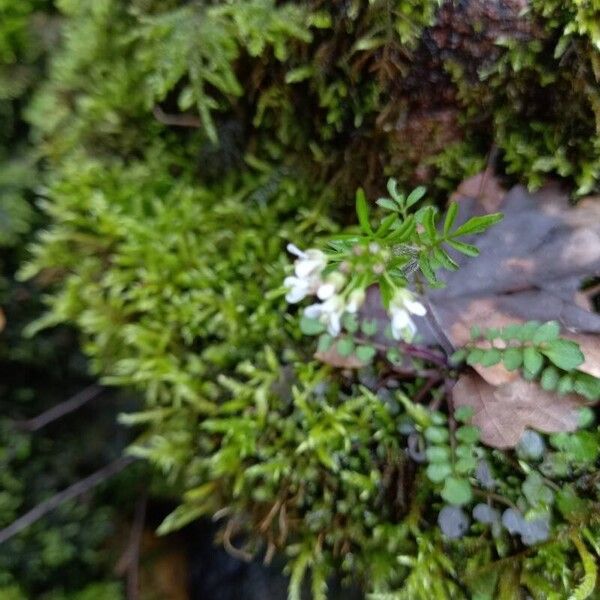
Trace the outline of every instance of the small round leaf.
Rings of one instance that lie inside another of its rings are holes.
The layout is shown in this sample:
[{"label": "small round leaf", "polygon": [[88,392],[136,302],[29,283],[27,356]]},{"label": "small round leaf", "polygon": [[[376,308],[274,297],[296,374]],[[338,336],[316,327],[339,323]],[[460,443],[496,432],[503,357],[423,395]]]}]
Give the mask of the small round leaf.
[{"label": "small round leaf", "polygon": [[442,497],[449,503],[453,505],[463,505],[468,503],[472,497],[472,491],[471,486],[468,480],[451,476],[447,478],[445,481],[443,489],[441,493]]}]

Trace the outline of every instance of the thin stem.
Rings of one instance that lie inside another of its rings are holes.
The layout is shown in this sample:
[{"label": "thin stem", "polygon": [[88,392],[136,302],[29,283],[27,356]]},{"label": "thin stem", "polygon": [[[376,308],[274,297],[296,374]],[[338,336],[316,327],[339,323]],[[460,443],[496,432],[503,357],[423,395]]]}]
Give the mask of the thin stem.
[{"label": "thin stem", "polygon": [[431,376],[425,384],[413,399],[413,403],[417,404],[421,402],[435,385],[435,384],[440,382],[442,378],[439,374],[435,373],[437,374]]},{"label": "thin stem", "polygon": [[513,504],[510,500],[499,494],[486,490],[482,490],[478,488],[473,488],[473,493],[478,496],[494,500],[511,508],[515,510],[519,510],[518,509],[515,504]]},{"label": "thin stem", "polygon": [[[556,492],[560,491],[560,486],[553,481],[544,476],[538,469],[532,469],[537,473],[547,486],[551,488]],[[506,459],[516,468],[524,475],[528,475],[528,473],[521,465],[518,460],[511,456],[507,456]]]},{"label": "thin stem", "polygon": [[[447,359],[441,355],[424,347],[415,346],[406,342],[401,342],[401,341],[396,344],[404,353],[415,358],[419,358],[428,361],[445,369],[449,368],[450,366]],[[395,347],[395,346],[374,342],[368,339],[359,336],[355,336],[355,341],[361,344],[371,345],[373,347],[382,352],[386,352]]]},{"label": "thin stem", "polygon": [[140,591],[139,586],[139,569],[140,549],[143,533],[146,513],[147,495],[145,492],[137,505],[131,532],[128,552],[129,556],[127,572],[128,572],[127,581],[127,600],[138,600]]},{"label": "thin stem", "polygon": [[118,473],[124,469],[137,459],[127,456],[123,456],[89,476],[79,481],[48,499],[42,502],[0,531],[0,544],[5,542],[31,525],[62,504],[79,496],[92,489]]},{"label": "thin stem", "polygon": [[455,435],[457,424],[454,415],[454,406],[452,394],[452,383],[447,377],[444,381],[445,395],[448,411],[448,422],[449,426],[450,442],[452,453],[452,458],[454,463],[456,449],[456,440]]},{"label": "thin stem", "polygon": [[20,428],[27,431],[35,432],[56,420],[80,408],[88,402],[99,396],[105,390],[100,386],[95,384],[85,388],[70,398],[56,405],[36,416],[28,420],[16,422],[16,425]]},{"label": "thin stem", "polygon": [[454,346],[438,323],[431,303],[425,295],[423,295],[423,301],[427,310],[425,318],[433,330],[437,339],[447,356],[450,356],[454,350]]}]

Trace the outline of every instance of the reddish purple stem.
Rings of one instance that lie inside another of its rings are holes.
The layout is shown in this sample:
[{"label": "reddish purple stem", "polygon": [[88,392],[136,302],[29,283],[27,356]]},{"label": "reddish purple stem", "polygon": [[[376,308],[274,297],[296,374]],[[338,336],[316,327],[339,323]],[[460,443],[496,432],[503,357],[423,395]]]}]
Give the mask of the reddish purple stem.
[{"label": "reddish purple stem", "polygon": [[426,348],[414,346],[407,343],[401,343],[400,346],[403,352],[413,357],[425,360],[444,368],[448,368],[449,366],[447,359],[443,356]]}]

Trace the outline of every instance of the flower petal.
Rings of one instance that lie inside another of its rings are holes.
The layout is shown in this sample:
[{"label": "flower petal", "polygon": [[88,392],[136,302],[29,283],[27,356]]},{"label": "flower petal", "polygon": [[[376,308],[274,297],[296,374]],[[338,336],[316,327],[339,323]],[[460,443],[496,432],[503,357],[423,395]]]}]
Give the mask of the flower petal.
[{"label": "flower petal", "polygon": [[349,296],[348,303],[346,307],[346,311],[350,313],[356,313],[360,308],[363,304],[366,296],[364,290],[360,289],[356,289]]},{"label": "flower petal", "polygon": [[352,300],[347,304],[346,308],[346,312],[353,314],[357,313],[360,307],[358,303],[354,302]]},{"label": "flower petal", "polygon": [[339,335],[341,331],[341,324],[340,315],[337,313],[330,313],[327,326],[328,332],[331,336],[335,337]]},{"label": "flower petal", "polygon": [[298,248],[298,247],[291,243],[288,243],[286,247],[288,252],[300,258],[307,258],[308,256],[307,254]]},{"label": "flower petal", "polygon": [[302,280],[301,281],[298,277],[292,276],[286,276],[283,283],[285,287],[290,288],[297,286]]},{"label": "flower petal", "polygon": [[404,330],[408,325],[410,318],[406,310],[395,310],[392,315],[391,324],[392,335],[394,339],[399,340],[404,339]]},{"label": "flower petal", "polygon": [[410,317],[406,327],[405,328],[404,333],[404,337],[405,341],[410,342],[414,339],[415,335],[417,332],[417,327]]},{"label": "flower petal", "polygon": [[324,283],[318,287],[317,293],[317,297],[322,300],[326,300],[332,297],[335,293],[335,285],[332,283]]},{"label": "flower petal", "polygon": [[294,266],[296,275],[301,278],[306,278],[310,276],[315,272],[321,271],[321,262],[316,259],[306,259],[300,259],[296,261]]},{"label": "flower petal", "polygon": [[297,303],[301,301],[306,297],[307,293],[307,288],[300,286],[295,286],[289,290],[285,297],[287,302],[293,304]]},{"label": "flower petal", "polygon": [[402,309],[403,310],[395,310],[392,314],[392,324],[398,328],[402,328],[406,326],[410,320],[409,314],[406,310]]},{"label": "flower petal", "polygon": [[308,318],[316,319],[320,317],[323,313],[323,305],[319,303],[315,303],[305,308],[304,315]]},{"label": "flower petal", "polygon": [[421,303],[415,300],[406,300],[405,305],[406,309],[411,313],[419,316],[423,316],[427,313],[425,306]]}]

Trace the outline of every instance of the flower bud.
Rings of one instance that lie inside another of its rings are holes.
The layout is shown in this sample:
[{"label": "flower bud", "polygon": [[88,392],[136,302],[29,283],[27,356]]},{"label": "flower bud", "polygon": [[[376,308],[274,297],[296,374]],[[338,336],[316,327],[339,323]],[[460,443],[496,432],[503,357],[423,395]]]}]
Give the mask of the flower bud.
[{"label": "flower bud", "polygon": [[348,302],[346,306],[346,312],[352,313],[356,313],[364,303],[366,297],[365,290],[360,288],[351,292],[348,298]]}]

